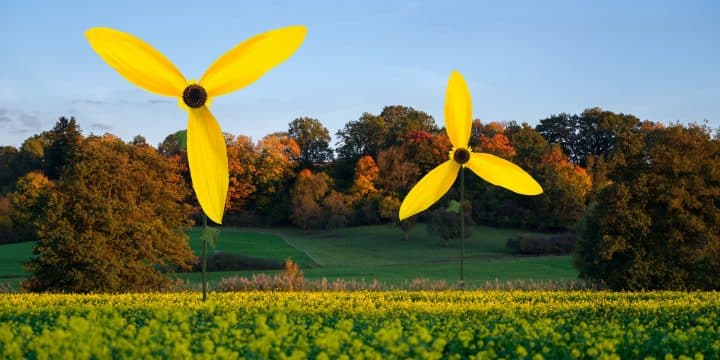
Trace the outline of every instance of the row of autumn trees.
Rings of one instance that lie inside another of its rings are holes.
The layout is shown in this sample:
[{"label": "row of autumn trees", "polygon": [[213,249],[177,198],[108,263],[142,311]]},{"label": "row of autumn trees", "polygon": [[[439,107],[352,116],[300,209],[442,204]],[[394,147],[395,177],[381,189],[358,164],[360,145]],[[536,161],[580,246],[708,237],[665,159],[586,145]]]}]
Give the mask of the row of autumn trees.
[{"label": "row of autumn trees", "polygon": [[[718,279],[707,281],[706,276],[720,270],[718,141],[705,126],[668,126],[592,107],[577,115],[561,114],[540,120],[536,128],[526,124],[473,121],[470,143],[474,151],[491,153],[512,161],[528,171],[545,189],[541,196],[525,197],[488,184],[475,176],[466,176],[466,210],[475,224],[554,231],[576,231],[580,234],[575,262],[582,276],[604,280],[614,288],[719,288]],[[399,225],[406,239],[415,223],[441,224],[450,200],[459,198],[456,185],[432,210],[398,224],[397,214],[402,198],[423,175],[447,159],[451,146],[445,133],[430,115],[406,106],[387,106],[378,115],[365,113],[336,132],[337,146],[332,149],[330,133],[318,119],[302,117],[290,122],[287,131],[268,135],[256,142],[248,137],[226,134],[230,179],[226,205],[225,224],[292,224],[307,229],[390,223]],[[198,208],[193,197],[181,132],[169,135],[154,149],[140,135],[127,144],[110,135],[84,138],[74,119],[61,118],[52,130],[28,138],[20,148],[0,147],[0,190],[6,196],[0,199],[0,235],[20,240],[70,238],[79,234],[47,235],[71,222],[82,222],[82,236],[94,236],[92,231],[116,231],[115,236],[150,238],[144,226],[117,222],[115,217],[136,218],[125,213],[141,214],[137,219],[164,219],[167,214],[178,217],[172,225],[187,223]],[[96,166],[94,177],[133,179],[136,184],[167,182],[170,187],[138,186],[112,187],[111,181],[100,189],[89,175],[76,172]],[[160,242],[149,247],[153,255],[163,248],[174,258],[155,258],[156,263],[187,267],[188,254]],[[164,196],[179,206],[158,207],[140,200],[141,196]],[[78,212],[93,209],[70,220],[60,215],[70,206]],[[47,200],[53,196],[64,199],[53,204],[66,207],[49,212]],[[105,222],[93,220],[97,211],[105,211]],[[104,205],[78,203],[85,196]],[[152,162],[152,171],[136,161]],[[105,162],[103,156],[124,159]]]},{"label": "row of autumn trees", "polygon": [[[388,105],[378,116],[366,112],[337,132],[338,145],[332,150],[330,133],[319,120],[303,117],[290,122],[287,131],[268,135],[256,142],[247,136],[226,134],[230,178],[226,204],[225,224],[293,224],[306,229],[319,228],[330,229],[339,227],[396,222],[399,205],[410,188],[427,172],[447,159],[451,146],[445,133],[428,114],[409,107]],[[529,171],[545,188],[545,196],[524,198],[494,187],[474,177],[468,177],[467,193],[473,221],[482,224],[557,231],[571,229],[584,211],[587,195],[591,188],[591,178],[581,166],[572,163],[561,147],[546,140],[541,133],[526,124],[483,122],[474,120],[471,141],[473,150],[492,153],[511,160]],[[9,227],[15,240],[33,239],[33,230],[24,224],[21,214],[12,218],[9,213],[25,208],[20,203],[38,194],[33,184],[44,181],[28,177],[45,177],[51,182],[60,180],[63,170],[73,165],[75,151],[82,146],[84,137],[74,119],[61,118],[53,129],[30,137],[18,149],[8,146],[0,148],[0,192],[6,196],[0,201],[0,231],[4,230],[4,240],[9,241]],[[184,179],[183,185],[190,193],[184,201],[197,210],[196,202],[192,194],[186,154],[180,132],[167,136],[154,150],[139,134],[130,145],[151,148],[164,158]],[[417,218],[400,224],[405,231],[411,230]],[[454,189],[446,199],[458,198]]]},{"label": "row of autumn trees", "polygon": [[[395,222],[402,198],[423,175],[447,159],[451,146],[445,133],[427,113],[403,106],[388,106],[378,116],[366,112],[358,120],[349,122],[337,133],[338,147],[332,151],[329,132],[317,119],[297,118],[290,123],[287,133],[269,135],[276,140],[286,157],[276,163],[274,175],[268,176],[263,157],[268,137],[261,140],[255,148],[247,137],[228,137],[228,153],[238,162],[231,161],[231,178],[227,209],[229,221],[279,223],[288,221],[303,228],[330,228]],[[474,179],[469,181],[467,191],[475,223],[553,231],[571,229],[584,210],[586,197],[591,187],[591,180],[583,168],[570,162],[559,146],[553,146],[539,133],[527,125],[492,123],[484,124],[476,119],[470,144],[476,151],[489,152],[512,160],[530,171],[546,189],[547,196],[525,199]],[[399,225],[409,231],[416,218]],[[264,185],[266,179],[272,179],[271,186]],[[458,195],[452,193],[448,200]]]},{"label": "row of autumn trees", "polygon": [[[305,229],[319,228],[330,229],[340,227],[394,222],[402,199],[419,178],[446,159],[451,146],[445,133],[427,113],[403,106],[388,106],[378,116],[366,112],[358,120],[349,122],[336,134],[339,141],[337,148],[331,150],[329,131],[315,118],[298,118],[289,123],[287,132],[268,135],[255,144],[247,136],[226,136],[230,165],[230,187],[227,200],[226,223],[259,223],[276,224],[289,222]],[[477,119],[474,123],[471,144],[476,151],[489,152],[512,160],[530,171],[546,189],[546,196],[526,200],[479,181],[470,181],[468,187],[475,223],[546,230],[570,230],[584,210],[586,197],[591,187],[590,178],[582,168],[571,163],[560,147],[550,145],[539,132],[526,125],[492,123],[484,124]],[[171,134],[159,147],[160,152],[180,164],[185,164],[184,153],[177,147],[177,139]],[[408,231],[414,223],[414,219],[401,225]]]}]

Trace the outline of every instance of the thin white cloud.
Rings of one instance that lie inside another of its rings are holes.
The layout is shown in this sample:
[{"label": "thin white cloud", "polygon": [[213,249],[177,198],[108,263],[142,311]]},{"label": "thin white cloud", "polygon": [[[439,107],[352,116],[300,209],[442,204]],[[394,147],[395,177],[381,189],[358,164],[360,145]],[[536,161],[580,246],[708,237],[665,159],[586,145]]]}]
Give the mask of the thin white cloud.
[{"label": "thin white cloud", "polygon": [[39,118],[36,114],[33,114],[25,113],[24,112],[19,114],[19,118],[21,125],[27,129],[37,129],[41,126],[41,122]]},{"label": "thin white cloud", "polygon": [[174,101],[163,99],[149,99],[148,102],[150,104],[173,104],[176,102]]},{"label": "thin white cloud", "polygon": [[89,126],[94,130],[103,131],[112,131],[113,129],[113,127],[112,126],[108,124],[98,123],[94,123]]},{"label": "thin white cloud", "polygon": [[107,103],[109,102],[100,100],[94,99],[74,99],[72,100],[73,104],[83,104],[96,105],[100,105],[109,104]]}]

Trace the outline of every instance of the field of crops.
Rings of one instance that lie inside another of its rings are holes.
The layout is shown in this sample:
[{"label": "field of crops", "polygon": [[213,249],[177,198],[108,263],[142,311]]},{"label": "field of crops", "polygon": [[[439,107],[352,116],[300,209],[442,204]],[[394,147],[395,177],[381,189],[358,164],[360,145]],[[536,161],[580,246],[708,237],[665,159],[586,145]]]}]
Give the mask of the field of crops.
[{"label": "field of crops", "polygon": [[641,293],[577,292],[510,292],[494,291],[414,292],[394,291],[390,292],[282,292],[211,293],[208,303],[202,303],[197,293],[104,295],[48,295],[14,294],[0,295],[0,358],[127,358],[138,359],[154,357],[223,359],[240,358],[315,358],[319,359],[358,358],[380,359],[499,358],[557,359],[568,358],[599,358],[720,359],[720,293],[687,293],[665,292]]}]

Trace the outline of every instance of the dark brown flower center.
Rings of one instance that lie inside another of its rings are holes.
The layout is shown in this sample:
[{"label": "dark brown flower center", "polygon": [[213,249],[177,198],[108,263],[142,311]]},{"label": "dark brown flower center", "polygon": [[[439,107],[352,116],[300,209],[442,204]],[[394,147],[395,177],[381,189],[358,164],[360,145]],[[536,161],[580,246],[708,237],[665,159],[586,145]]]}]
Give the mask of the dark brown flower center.
[{"label": "dark brown flower center", "polygon": [[202,86],[195,84],[191,84],[184,89],[183,94],[183,100],[185,104],[191,108],[200,108],[206,103],[207,99],[207,94],[205,90]]},{"label": "dark brown flower center", "polygon": [[453,155],[453,159],[458,163],[462,165],[463,164],[467,163],[470,159],[470,153],[467,149],[461,148],[460,148],[456,150],[455,151]]}]

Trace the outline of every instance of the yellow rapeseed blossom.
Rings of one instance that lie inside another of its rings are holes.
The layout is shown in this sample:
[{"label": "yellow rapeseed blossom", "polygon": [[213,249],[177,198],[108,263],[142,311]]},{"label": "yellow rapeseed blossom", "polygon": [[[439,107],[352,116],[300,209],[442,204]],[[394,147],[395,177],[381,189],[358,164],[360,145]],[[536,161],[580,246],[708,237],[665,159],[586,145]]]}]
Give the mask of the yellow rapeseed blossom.
[{"label": "yellow rapeseed blossom", "polygon": [[164,55],[142,40],[127,33],[108,28],[92,28],[85,33],[93,49],[112,67],[130,82],[152,93],[178,98],[178,105],[190,113],[187,128],[187,146],[189,166],[194,190],[201,206],[209,218],[218,224],[222,222],[228,184],[228,163],[224,137],[218,124],[208,107],[213,97],[226,94],[251,84],[272,68],[288,59],[300,46],[306,36],[306,28],[302,26],[291,26],[259,34],[238,45],[215,61],[206,71],[199,81],[187,80],[182,74]]},{"label": "yellow rapeseed blossom", "polygon": [[161,358],[235,359],[240,358],[271,359],[342,358],[393,359],[457,359],[515,358],[538,359],[591,358],[623,359],[666,358],[719,359],[720,349],[720,292],[659,292],[625,293],[578,291],[390,291],[378,292],[358,291],[354,292],[261,292],[215,293],[207,303],[185,293],[100,295],[18,294],[0,294],[0,359],[47,358],[107,358],[130,359]]}]

